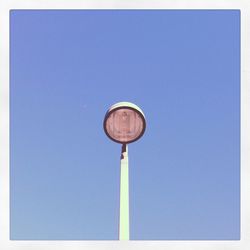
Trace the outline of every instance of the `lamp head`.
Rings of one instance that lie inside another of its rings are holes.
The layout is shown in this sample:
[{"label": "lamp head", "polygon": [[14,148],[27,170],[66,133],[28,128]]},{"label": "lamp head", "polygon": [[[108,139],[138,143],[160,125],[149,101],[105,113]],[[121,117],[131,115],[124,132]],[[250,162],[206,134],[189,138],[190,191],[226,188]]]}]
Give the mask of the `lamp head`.
[{"label": "lamp head", "polygon": [[119,143],[126,144],[133,142],[137,140],[144,134],[146,126],[146,122],[145,117],[141,109],[136,105],[132,103],[128,102],[120,102],[111,106],[107,112],[105,116],[103,124],[106,135],[112,140]]}]

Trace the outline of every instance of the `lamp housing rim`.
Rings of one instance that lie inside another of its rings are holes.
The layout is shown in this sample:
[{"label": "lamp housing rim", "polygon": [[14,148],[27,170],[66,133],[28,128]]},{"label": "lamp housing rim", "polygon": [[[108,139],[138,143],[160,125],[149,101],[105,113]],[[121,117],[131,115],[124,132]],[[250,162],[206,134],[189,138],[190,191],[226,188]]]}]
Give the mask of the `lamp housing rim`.
[{"label": "lamp housing rim", "polygon": [[[112,140],[117,143],[122,144],[128,144],[136,141],[142,137],[146,129],[146,121],[145,116],[143,112],[138,106],[133,103],[129,102],[120,102],[111,106],[106,113],[104,118],[103,125],[104,130],[106,135]],[[124,142],[117,140],[110,136],[106,128],[106,124],[107,120],[111,114],[120,109],[129,109],[134,111],[139,115],[142,120],[143,125],[141,133],[135,139],[125,142]]]}]

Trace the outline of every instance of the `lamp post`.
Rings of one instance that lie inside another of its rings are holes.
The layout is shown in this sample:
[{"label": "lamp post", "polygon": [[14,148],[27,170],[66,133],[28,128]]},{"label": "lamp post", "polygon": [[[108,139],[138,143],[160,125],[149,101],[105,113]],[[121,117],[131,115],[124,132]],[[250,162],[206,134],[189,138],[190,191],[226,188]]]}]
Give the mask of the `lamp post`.
[{"label": "lamp post", "polygon": [[106,135],[112,140],[118,143],[122,144],[120,168],[120,200],[119,223],[119,240],[129,240],[129,179],[128,156],[128,144],[133,142],[137,140],[144,134],[146,126],[146,122],[145,117],[141,109],[136,105],[132,103],[128,102],[120,102],[111,106],[107,112],[105,116],[103,125]]}]

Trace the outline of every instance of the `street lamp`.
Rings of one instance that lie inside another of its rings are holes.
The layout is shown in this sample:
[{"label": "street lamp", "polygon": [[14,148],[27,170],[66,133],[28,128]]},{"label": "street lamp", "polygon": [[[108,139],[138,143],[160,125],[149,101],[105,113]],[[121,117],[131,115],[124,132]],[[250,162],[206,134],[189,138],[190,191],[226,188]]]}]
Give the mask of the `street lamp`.
[{"label": "street lamp", "polygon": [[121,156],[120,189],[120,196],[119,231],[119,240],[129,240],[129,181],[128,158],[128,148],[127,144],[133,142],[137,140],[144,134],[146,126],[146,122],[145,117],[141,109],[136,105],[132,103],[128,102],[120,102],[111,106],[107,112],[105,116],[103,124],[104,130],[107,136],[112,140],[118,143],[122,144]]}]

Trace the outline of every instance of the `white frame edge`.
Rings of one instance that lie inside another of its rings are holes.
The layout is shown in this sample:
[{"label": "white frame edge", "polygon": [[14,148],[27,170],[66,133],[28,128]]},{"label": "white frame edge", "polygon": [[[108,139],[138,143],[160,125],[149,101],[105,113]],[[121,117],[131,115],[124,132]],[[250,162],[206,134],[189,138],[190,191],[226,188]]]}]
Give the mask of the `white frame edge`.
[{"label": "white frame edge", "polygon": [[[250,152],[250,121],[249,117],[250,97],[250,87],[246,84],[249,82],[250,64],[250,1],[246,0],[186,0],[136,0],[132,1],[114,0],[109,0],[103,1],[99,0],[59,0],[55,1],[43,0],[2,0],[0,3],[0,104],[0,149],[1,154],[0,159],[0,245],[1,249],[26,250],[47,250],[59,248],[63,250],[90,249],[140,249],[152,249],[161,250],[165,249],[198,250],[202,249],[209,250],[245,250],[250,249],[250,174],[248,163]],[[9,11],[12,9],[240,9],[241,11],[241,239],[237,241],[130,241],[126,242],[112,241],[13,241],[9,240],[9,232],[10,228],[9,223]]]}]

